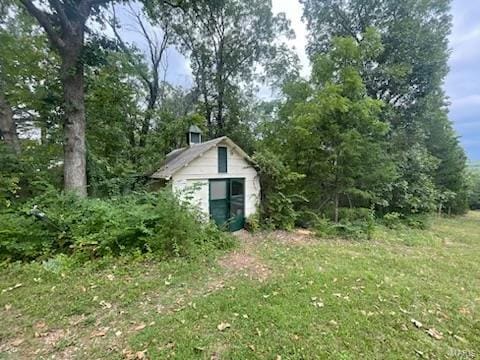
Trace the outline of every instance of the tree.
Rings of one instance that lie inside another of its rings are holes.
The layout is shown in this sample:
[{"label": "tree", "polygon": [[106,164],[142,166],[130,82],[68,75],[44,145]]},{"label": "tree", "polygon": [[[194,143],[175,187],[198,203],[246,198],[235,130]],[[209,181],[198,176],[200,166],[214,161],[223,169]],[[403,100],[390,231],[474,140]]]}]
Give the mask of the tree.
[{"label": "tree", "polygon": [[[195,84],[201,103],[201,110],[205,115],[210,135],[225,135],[229,112],[233,106],[232,102],[241,91],[242,85],[252,83],[257,68],[263,66],[279,74],[277,63],[291,54],[279,42],[282,36],[294,36],[284,14],[273,16],[270,0],[222,0],[220,1],[210,1],[200,6],[194,6],[186,11],[173,11],[167,20],[157,15],[151,15],[161,22],[167,21],[173,30],[182,51],[190,57]],[[295,72],[295,58],[283,63]],[[290,72],[285,67],[282,75],[287,77]]]},{"label": "tree", "polygon": [[[392,209],[418,209],[407,204],[411,200],[425,210],[431,209],[432,197],[436,197],[437,208],[447,207],[461,213],[466,208],[465,181],[465,157],[448,117],[445,95],[442,90],[443,81],[448,71],[448,38],[451,28],[450,0],[405,1],[383,0],[344,1],[340,0],[303,0],[304,14],[310,34],[308,52],[312,58],[318,53],[327,52],[331,45],[330,40],[336,36],[352,36],[356,42],[362,42],[362,33],[370,26],[376,27],[381,34],[384,51],[375,61],[368,61],[363,64],[361,72],[369,95],[386,103],[381,117],[391,126],[388,136],[389,151],[396,160],[398,177],[397,185],[402,184],[402,192],[405,196],[393,197]],[[411,174],[409,168],[423,173]],[[403,164],[409,159],[414,160],[413,164]]]},{"label": "tree", "polygon": [[[448,37],[451,27],[450,0],[429,0],[425,1],[409,0],[400,1],[394,0],[370,0],[354,1],[332,0],[300,0],[304,5],[304,14],[310,35],[308,47],[308,51],[312,59],[318,53],[328,52],[333,36],[351,36],[357,41],[361,41],[362,35],[369,26],[379,29],[384,47],[382,55],[373,62],[366,62],[362,71],[364,75],[367,88],[370,96],[381,99],[395,107],[408,108],[414,106],[414,100],[424,96],[438,89],[448,71]],[[407,121],[409,118],[404,117],[397,120]]]},{"label": "tree", "polygon": [[287,162],[295,171],[306,175],[303,186],[306,196],[315,210],[320,210],[328,203],[333,203],[333,220],[339,222],[339,209],[342,203],[367,207],[377,204],[382,200],[376,196],[381,188],[392,179],[393,170],[389,158],[385,151],[384,141],[388,126],[382,122],[380,116],[383,103],[368,96],[360,74],[363,62],[373,59],[381,53],[382,47],[379,36],[373,29],[367,29],[362,42],[357,43],[354,38],[334,38],[331,49],[327,54],[317,57],[313,69],[312,78],[309,83],[300,83],[286,88],[287,100],[281,114],[287,117],[284,133]]},{"label": "tree", "polygon": [[20,142],[17,131],[22,120],[33,117],[23,109],[34,106],[39,98],[40,81],[45,87],[45,70],[51,69],[48,59],[48,49],[45,37],[37,29],[28,15],[12,4],[8,4],[8,11],[0,22],[0,42],[2,46],[0,53],[0,136],[15,154],[20,155],[21,149]]},{"label": "tree", "polygon": [[[110,23],[120,47],[135,70],[141,81],[144,85],[147,94],[145,115],[141,127],[139,145],[141,147],[145,147],[148,133],[151,127],[151,122],[158,103],[163,96],[165,84],[164,78],[166,74],[167,67],[166,57],[171,35],[168,20],[163,21],[163,29],[157,29],[151,26],[147,22],[140,12],[136,10],[130,4],[129,9],[129,13],[135,20],[136,32],[138,32],[146,43],[147,47],[147,53],[143,54],[137,49],[128,45],[123,39],[119,31],[121,26],[117,19],[115,7],[111,7],[113,16]],[[162,80],[161,67],[164,63],[164,75]],[[145,63],[145,59],[148,59],[148,64]]]},{"label": "tree", "polygon": [[473,210],[480,210],[480,168],[476,168],[472,167],[468,172],[468,185],[469,189],[468,194],[469,207]]},{"label": "tree", "polygon": [[44,29],[53,47],[57,50],[61,60],[60,78],[62,82],[65,117],[64,128],[64,186],[66,191],[74,191],[80,196],[87,196],[86,156],[85,133],[86,123],[85,112],[84,63],[82,57],[86,28],[86,22],[92,13],[96,11],[109,0],[83,0],[74,2],[57,0],[48,0],[47,8],[41,8],[34,4],[32,0],[20,0],[26,9],[39,23]]},{"label": "tree", "polygon": [[13,112],[10,105],[7,101],[3,92],[0,89],[0,136],[15,154],[20,155],[21,151],[20,142],[18,136],[15,122],[13,116]]},{"label": "tree", "polygon": [[[38,22],[44,29],[50,41],[52,47],[56,49],[61,59],[60,76],[63,87],[63,94],[65,117],[64,126],[64,186],[66,191],[73,191],[82,196],[87,196],[86,152],[85,135],[86,124],[85,111],[84,64],[83,54],[87,20],[93,15],[98,15],[100,9],[116,0],[80,0],[76,1],[46,0],[40,7],[31,0],[20,0],[27,10]],[[179,8],[191,5],[189,1],[170,2],[161,0],[162,5]]]}]

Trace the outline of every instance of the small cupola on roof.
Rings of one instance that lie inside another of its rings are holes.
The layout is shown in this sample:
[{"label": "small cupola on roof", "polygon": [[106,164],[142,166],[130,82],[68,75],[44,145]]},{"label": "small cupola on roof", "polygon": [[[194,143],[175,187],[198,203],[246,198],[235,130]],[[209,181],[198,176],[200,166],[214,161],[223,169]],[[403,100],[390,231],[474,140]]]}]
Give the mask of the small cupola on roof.
[{"label": "small cupola on roof", "polygon": [[202,141],[202,133],[201,129],[197,126],[195,125],[191,125],[189,128],[187,135],[187,142],[189,146],[193,145],[194,144],[200,144]]}]

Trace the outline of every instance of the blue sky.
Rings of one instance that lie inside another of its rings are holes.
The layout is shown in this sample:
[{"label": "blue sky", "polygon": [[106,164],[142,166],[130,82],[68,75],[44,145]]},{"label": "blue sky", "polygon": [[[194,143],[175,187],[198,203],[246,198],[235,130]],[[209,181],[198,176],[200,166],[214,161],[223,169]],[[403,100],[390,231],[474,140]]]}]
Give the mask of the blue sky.
[{"label": "blue sky", "polygon": [[454,26],[450,40],[450,45],[452,52],[450,59],[450,72],[446,80],[445,87],[446,92],[450,99],[450,117],[454,122],[455,127],[470,160],[480,160],[480,2],[469,0],[453,0],[452,9]]},{"label": "blue sky", "polygon": [[[450,39],[451,56],[449,61],[450,71],[445,83],[445,90],[450,102],[450,117],[470,160],[475,161],[480,161],[480,2],[476,0],[452,0],[453,27]],[[285,12],[291,21],[296,34],[295,40],[291,40],[289,45],[297,51],[303,66],[302,75],[309,76],[310,65],[305,50],[307,33],[305,26],[301,20],[302,8],[298,1],[292,0],[272,0],[274,12]],[[188,64],[184,57],[171,47],[168,52],[168,63],[167,80],[173,83],[187,87],[192,85],[191,73]],[[135,43],[140,47],[144,47],[139,39],[138,34],[130,31],[126,28],[124,32],[127,39]],[[122,23],[127,23],[133,20],[126,13],[121,14]]]},{"label": "blue sky", "polygon": [[[445,82],[445,90],[450,102],[450,117],[470,160],[475,161],[480,161],[480,0],[452,0],[453,27],[450,39],[451,56],[449,62],[450,72]],[[295,40],[291,43],[296,49],[304,66],[303,75],[307,76],[309,71],[309,65],[305,50],[307,33],[304,25],[301,21],[302,9],[297,1],[287,0],[273,0],[274,12],[284,11],[290,19],[297,35]]]}]

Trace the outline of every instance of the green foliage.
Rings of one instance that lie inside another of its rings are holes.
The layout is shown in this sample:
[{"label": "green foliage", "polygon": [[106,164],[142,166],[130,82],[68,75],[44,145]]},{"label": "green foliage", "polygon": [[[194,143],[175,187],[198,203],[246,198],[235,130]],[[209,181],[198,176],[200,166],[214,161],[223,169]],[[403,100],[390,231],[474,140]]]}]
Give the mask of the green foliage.
[{"label": "green foliage", "polygon": [[314,64],[310,83],[306,84],[302,81],[286,86],[287,98],[280,111],[283,127],[271,136],[279,138],[277,150],[293,170],[306,175],[301,182],[301,188],[308,199],[311,210],[327,213],[330,208],[339,208],[348,202],[355,206],[368,207],[381,201],[379,197],[382,186],[391,181],[394,174],[392,163],[386,151],[385,136],[389,128],[380,118],[383,103],[368,96],[361,75],[361,65],[370,59],[364,56],[378,54],[381,50],[382,46],[373,30],[369,29],[364,41],[359,44],[352,38],[335,38],[332,50],[328,53],[317,57]]},{"label": "green foliage", "polygon": [[384,195],[388,202],[388,210],[395,212],[399,212],[405,215],[411,214],[432,212],[436,209],[437,201],[438,191],[431,175],[438,166],[438,160],[432,156],[421,146],[414,146],[400,155],[396,162],[398,176],[387,191],[392,196]]},{"label": "green foliage", "polygon": [[261,229],[261,221],[259,211],[258,211],[254,214],[249,216],[245,221],[245,229],[253,234]]},{"label": "green foliage", "polygon": [[432,218],[430,214],[410,214],[406,216],[396,212],[391,212],[384,215],[380,222],[387,227],[391,229],[397,229],[406,228],[426,230],[431,227]]},{"label": "green foliage", "polygon": [[364,240],[370,240],[374,233],[376,226],[376,220],[373,212],[371,209],[361,208],[340,208],[340,219],[338,223],[335,223],[323,217],[317,217],[313,227],[317,235],[323,237],[341,237],[349,239]]},{"label": "green foliage", "polygon": [[399,225],[401,217],[401,214],[396,212],[391,212],[386,214],[385,214],[382,219],[383,224],[389,228],[393,229],[397,227]]},{"label": "green foliage", "polygon": [[[384,147],[393,158],[396,173],[395,180],[382,183],[380,196],[382,211],[396,211],[404,214],[436,211],[461,214],[467,210],[465,172],[465,156],[447,114],[447,102],[442,88],[443,80],[448,71],[448,38],[451,28],[451,17],[448,0],[422,1],[410,0],[354,1],[332,0],[322,1],[302,0],[307,27],[310,33],[308,51],[312,60],[327,55],[338,48],[335,38],[348,36],[363,45],[363,52],[346,47],[341,55],[349,57],[348,66],[358,65],[368,95],[377,100],[382,100],[385,104],[379,118],[390,126]],[[321,64],[319,74],[327,74],[336,68],[331,62]],[[357,59],[362,54],[367,60],[358,64]],[[357,80],[351,79],[353,85]]]},{"label": "green foliage", "polygon": [[31,200],[21,208],[0,213],[2,227],[0,253],[3,258],[20,259],[30,259],[42,256],[49,256],[55,253],[82,253],[90,257],[115,255],[136,250],[155,253],[161,257],[176,256],[194,256],[200,252],[207,252],[214,248],[223,248],[229,245],[230,240],[209,223],[201,223],[199,215],[189,211],[187,205],[180,203],[169,191],[165,190],[154,194],[138,193],[108,200],[92,199],[80,199],[73,195],[61,195],[54,191],[48,192]]},{"label": "green foliage", "polygon": [[307,200],[302,197],[296,189],[296,185],[303,175],[292,171],[280,160],[279,156],[268,150],[255,152],[253,159],[258,167],[262,192],[262,198],[260,211],[263,224],[269,228],[280,229],[292,229],[298,216],[294,205],[298,202],[303,202]]},{"label": "green foliage", "polygon": [[480,210],[480,169],[472,168],[468,174],[468,200],[470,209],[475,210]]},{"label": "green foliage", "polygon": [[[282,38],[293,38],[293,33],[284,13],[273,14],[271,0],[228,0],[224,1],[208,1],[188,9],[163,7],[150,8],[151,16],[161,23],[163,27],[173,30],[175,42],[183,53],[189,57],[196,88],[198,92],[199,107],[207,123],[210,136],[225,135],[241,121],[242,110],[238,100],[254,86],[254,80],[262,80],[272,86],[276,86],[297,75],[298,58],[283,42]],[[261,67],[264,71],[258,72]]]}]

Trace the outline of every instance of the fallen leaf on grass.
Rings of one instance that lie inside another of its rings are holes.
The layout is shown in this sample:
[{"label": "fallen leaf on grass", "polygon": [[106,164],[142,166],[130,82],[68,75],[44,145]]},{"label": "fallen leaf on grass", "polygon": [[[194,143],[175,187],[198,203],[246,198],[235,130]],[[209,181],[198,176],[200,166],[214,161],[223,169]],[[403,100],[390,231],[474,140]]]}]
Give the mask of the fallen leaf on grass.
[{"label": "fallen leaf on grass", "polygon": [[457,335],[454,335],[454,338],[459,341],[463,343],[467,343],[468,341],[464,338]]},{"label": "fallen leaf on grass", "polygon": [[45,322],[41,321],[37,323],[36,322],[35,327],[38,329],[43,329],[47,327],[45,326],[47,326]]},{"label": "fallen leaf on grass", "polygon": [[24,339],[20,338],[18,338],[13,341],[11,343],[12,346],[17,347],[21,345],[24,341]]},{"label": "fallen leaf on grass", "polygon": [[415,353],[421,357],[423,358],[424,356],[424,352],[423,352],[419,350],[415,349]]},{"label": "fallen leaf on grass", "polygon": [[253,352],[255,352],[255,346],[253,345],[248,345],[248,348]]},{"label": "fallen leaf on grass", "polygon": [[18,288],[23,286],[23,284],[22,283],[18,283],[13,286],[2,290],[2,293],[9,291],[11,291]]},{"label": "fallen leaf on grass", "polygon": [[423,324],[419,321],[412,318],[411,321],[414,325],[414,326],[418,328],[422,328],[423,326]]},{"label": "fallen leaf on grass", "polygon": [[470,310],[468,308],[464,307],[463,307],[459,309],[459,312],[463,315],[468,315],[470,314]]},{"label": "fallen leaf on grass", "polygon": [[146,356],[147,350],[142,350],[144,351],[139,351],[135,353],[135,358],[139,360],[146,359]]},{"label": "fallen leaf on grass", "polygon": [[228,323],[225,323],[223,322],[218,325],[217,324],[217,328],[219,331],[223,331],[231,327],[232,326]]},{"label": "fallen leaf on grass", "polygon": [[436,330],[437,329],[431,328],[426,331],[428,335],[429,335],[433,338],[437,340],[441,340],[443,338],[443,334]]},{"label": "fallen leaf on grass", "polygon": [[142,324],[137,325],[134,329],[135,331],[139,331],[144,329],[146,326],[143,322]]},{"label": "fallen leaf on grass", "polygon": [[112,304],[103,300],[101,301],[99,302],[101,303],[99,303],[103,309],[108,309],[112,308]]},{"label": "fallen leaf on grass", "polygon": [[108,331],[101,330],[97,330],[99,331],[93,331],[90,337],[91,338],[98,337],[102,337],[106,336],[107,332]]}]

